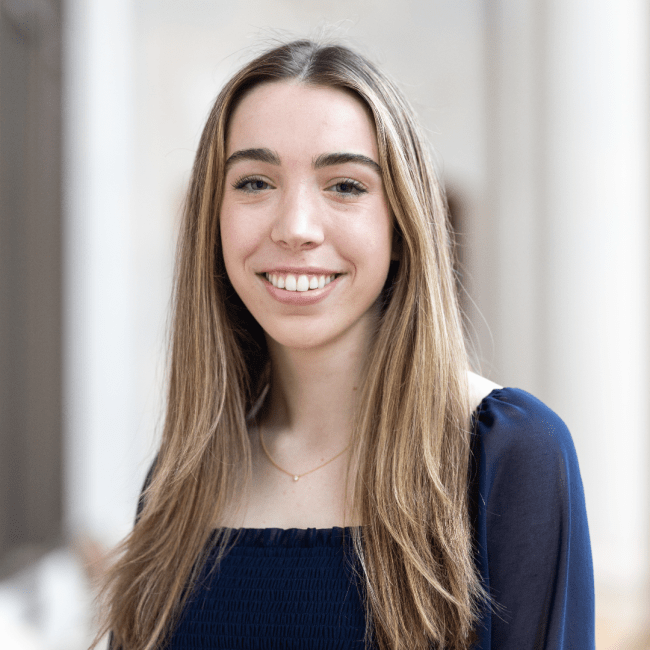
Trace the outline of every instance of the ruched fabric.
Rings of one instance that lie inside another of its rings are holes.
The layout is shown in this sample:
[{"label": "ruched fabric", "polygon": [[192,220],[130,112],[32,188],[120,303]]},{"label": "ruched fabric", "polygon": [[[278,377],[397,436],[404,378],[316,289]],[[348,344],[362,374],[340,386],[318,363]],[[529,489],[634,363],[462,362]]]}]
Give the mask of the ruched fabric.
[{"label": "ruched fabric", "polygon": [[[507,388],[494,390],[482,402],[474,415],[469,489],[470,517],[474,534],[475,562],[484,584],[496,603],[493,610],[485,609],[478,628],[474,650],[594,650],[594,583],[585,503],[576,454],[570,434],[561,419],[537,399],[522,390]],[[353,568],[349,529],[246,529],[229,531],[237,540],[217,568],[211,554],[170,639],[171,650],[207,649],[234,650],[326,649],[359,650],[364,647],[365,618],[360,592]]]},{"label": "ruched fabric", "polygon": [[238,536],[234,546],[216,569],[211,555],[174,635],[171,647],[175,649],[256,649],[303,648],[347,650],[363,648],[365,619],[352,567],[350,529],[335,528],[331,529],[248,529],[230,531],[232,537]]}]

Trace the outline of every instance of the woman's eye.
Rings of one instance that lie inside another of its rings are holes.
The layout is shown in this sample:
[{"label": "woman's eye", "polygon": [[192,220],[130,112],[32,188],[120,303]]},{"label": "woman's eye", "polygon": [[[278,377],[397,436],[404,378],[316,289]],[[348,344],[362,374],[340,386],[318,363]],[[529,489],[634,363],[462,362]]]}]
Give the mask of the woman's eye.
[{"label": "woman's eye", "polygon": [[354,196],[366,193],[367,190],[358,182],[350,179],[346,179],[348,180],[341,181],[330,187],[338,194],[343,195],[349,195]]},{"label": "woman's eye", "polygon": [[270,184],[262,179],[256,178],[246,178],[238,180],[234,185],[234,188],[245,192],[254,193],[262,191],[270,188]]}]

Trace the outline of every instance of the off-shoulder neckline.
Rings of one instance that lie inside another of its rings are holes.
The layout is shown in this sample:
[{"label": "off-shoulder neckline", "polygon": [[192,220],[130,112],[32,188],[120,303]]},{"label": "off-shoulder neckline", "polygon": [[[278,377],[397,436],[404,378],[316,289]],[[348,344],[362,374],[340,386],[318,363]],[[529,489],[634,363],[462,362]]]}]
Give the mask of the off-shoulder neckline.
[{"label": "off-shoulder neckline", "polygon": [[[250,546],[324,546],[333,541],[342,541],[345,536],[349,536],[357,526],[335,526],[328,528],[281,528],[277,527],[259,528],[231,528],[227,527],[223,529],[230,537],[237,539],[237,545]],[[507,387],[497,387],[485,395],[472,414],[472,423],[478,418],[486,402],[500,393],[512,389]],[[221,528],[213,531],[214,535]]]},{"label": "off-shoulder neckline", "polygon": [[343,543],[345,539],[350,539],[353,531],[359,527],[351,526],[336,526],[328,528],[280,528],[276,527],[260,528],[226,528],[213,530],[212,534],[213,540],[218,532],[223,532],[226,544],[233,542],[239,547],[286,547],[303,548],[326,547]]}]

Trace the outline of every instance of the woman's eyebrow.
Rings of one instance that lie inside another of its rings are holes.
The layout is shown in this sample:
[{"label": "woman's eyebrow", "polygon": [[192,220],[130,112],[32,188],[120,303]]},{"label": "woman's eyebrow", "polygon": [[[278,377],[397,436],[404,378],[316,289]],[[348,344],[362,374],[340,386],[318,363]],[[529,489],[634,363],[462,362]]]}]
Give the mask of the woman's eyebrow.
[{"label": "woman's eyebrow", "polygon": [[[364,165],[369,167],[381,174],[381,167],[373,160],[365,155],[345,152],[338,152],[334,153],[321,154],[314,160],[313,165],[315,169],[320,169],[325,167],[349,163],[355,163]],[[225,164],[226,169],[236,162],[242,160],[250,160],[262,162],[275,165],[280,165],[281,161],[278,154],[267,148],[250,148],[248,149],[238,150],[228,157]]]},{"label": "woman's eyebrow", "polygon": [[315,159],[313,165],[316,170],[324,167],[348,163],[356,163],[365,165],[370,167],[375,171],[381,174],[381,167],[373,160],[365,155],[343,152],[336,152],[338,153],[321,154]]},{"label": "woman's eyebrow", "polygon": [[263,162],[275,165],[279,165],[281,164],[279,156],[274,152],[266,148],[251,148],[249,149],[239,150],[233,153],[226,161],[225,166],[226,170],[234,163],[240,160],[250,160]]}]

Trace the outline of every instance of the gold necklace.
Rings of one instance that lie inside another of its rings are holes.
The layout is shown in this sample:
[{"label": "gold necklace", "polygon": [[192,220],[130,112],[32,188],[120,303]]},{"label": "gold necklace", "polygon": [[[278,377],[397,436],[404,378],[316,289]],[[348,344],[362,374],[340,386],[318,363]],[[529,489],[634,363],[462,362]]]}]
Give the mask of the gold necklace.
[{"label": "gold necklace", "polygon": [[291,477],[295,483],[302,477],[313,472],[314,472],[335,460],[347,451],[351,447],[351,442],[339,453],[324,463],[313,469],[301,474],[296,474],[289,472],[278,465],[273,459],[266,448],[262,435],[261,427],[256,423],[258,429],[259,439],[263,450],[268,459],[274,467]]}]

